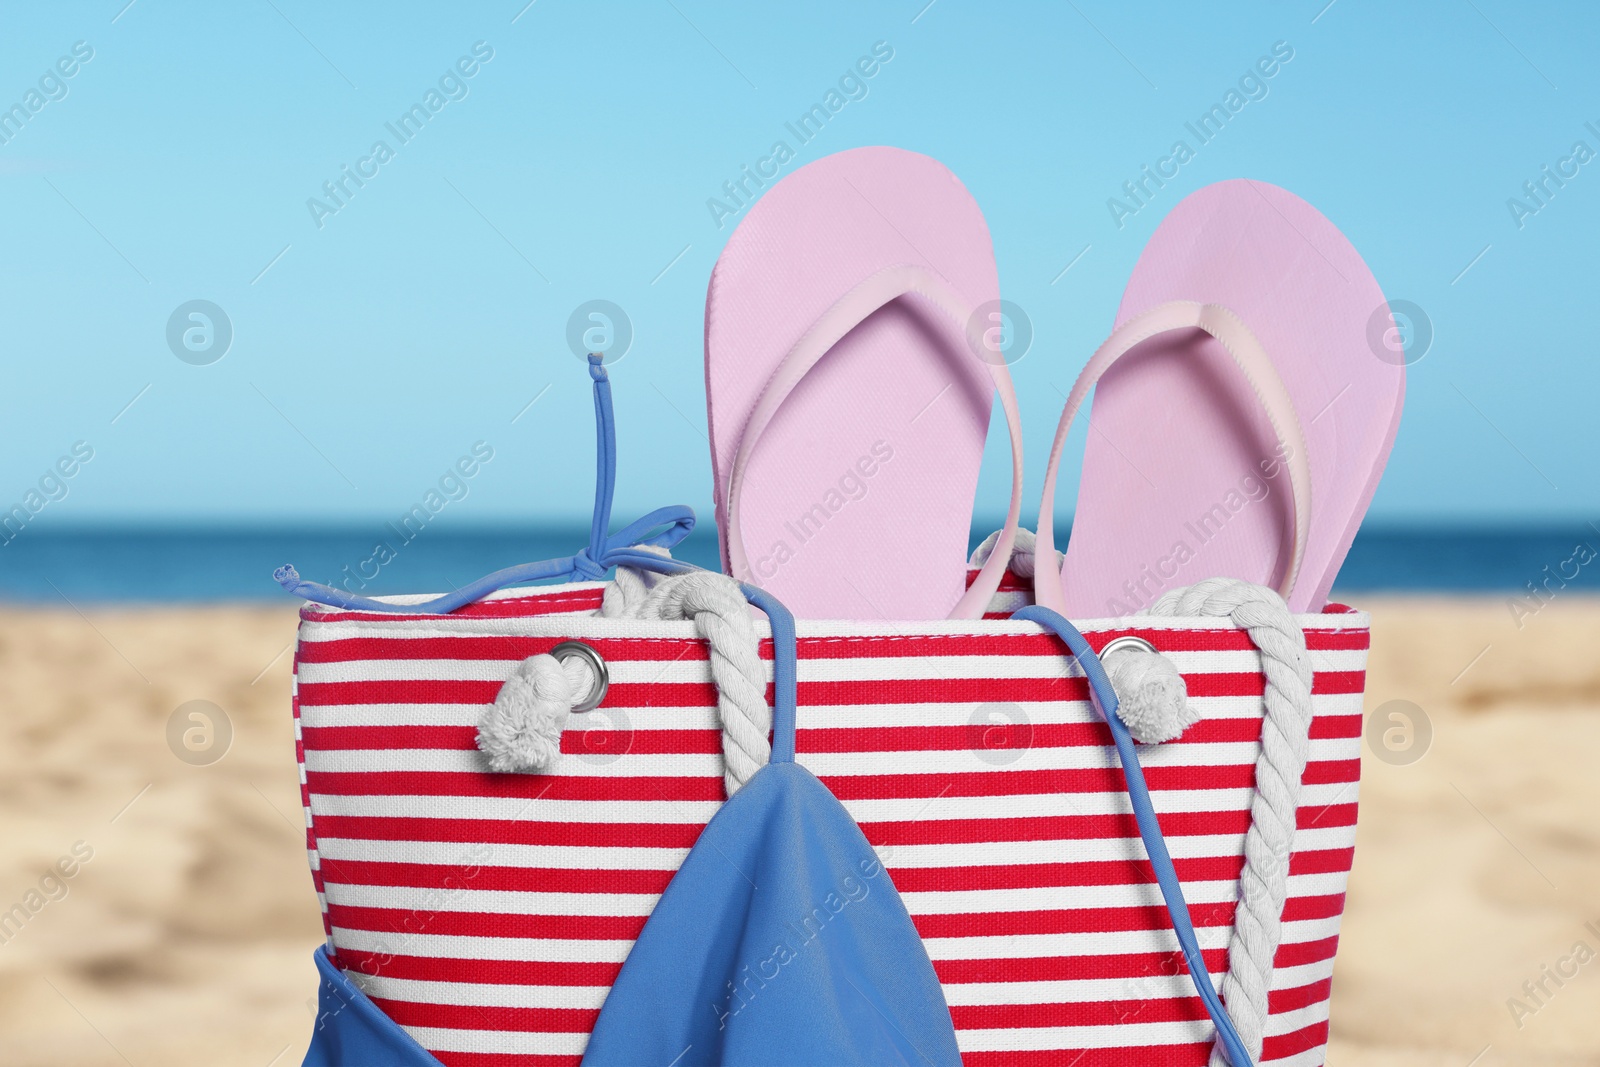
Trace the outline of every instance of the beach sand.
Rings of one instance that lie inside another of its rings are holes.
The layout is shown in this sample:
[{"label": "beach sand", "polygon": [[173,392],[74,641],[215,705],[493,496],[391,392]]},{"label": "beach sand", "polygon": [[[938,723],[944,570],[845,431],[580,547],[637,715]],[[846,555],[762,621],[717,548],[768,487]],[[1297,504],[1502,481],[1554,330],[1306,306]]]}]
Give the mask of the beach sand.
[{"label": "beach sand", "polygon": [[[0,911],[29,898],[50,901],[0,947],[0,1061],[19,1067],[86,1065],[283,1067],[300,1063],[313,1024],[316,982],[310,956],[322,933],[305,857],[288,700],[293,609],[161,607],[87,611],[10,608],[0,611]],[[1367,710],[1395,699],[1415,702],[1433,723],[1432,745],[1420,762],[1394,766],[1364,752],[1360,831],[1334,985],[1330,1062],[1339,1067],[1385,1067],[1600,1063],[1600,961],[1579,965],[1569,955],[1579,940],[1600,951],[1600,774],[1600,601],[1556,601],[1518,627],[1503,599],[1356,599],[1375,615]],[[194,699],[224,708],[234,730],[230,749],[212,765],[185,764],[167,746],[167,722],[175,708]],[[1522,988],[1565,959],[1569,977],[1531,999]],[[59,861],[72,878],[45,877]],[[1513,1020],[1512,996],[1529,1009]]]}]

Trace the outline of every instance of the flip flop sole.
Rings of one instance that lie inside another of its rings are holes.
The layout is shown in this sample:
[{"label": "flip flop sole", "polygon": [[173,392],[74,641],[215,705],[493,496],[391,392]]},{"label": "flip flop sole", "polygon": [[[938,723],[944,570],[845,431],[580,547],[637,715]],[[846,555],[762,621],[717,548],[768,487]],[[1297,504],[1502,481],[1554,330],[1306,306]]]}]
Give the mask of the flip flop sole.
[{"label": "flip flop sole", "polygon": [[[1184,199],[1158,227],[1132,273],[1118,316],[1118,325],[1159,304],[1177,299],[1224,305],[1236,313],[1272,358],[1295,405],[1306,441],[1311,474],[1311,518],[1305,558],[1288,606],[1297,612],[1321,608],[1377,485],[1397,431],[1404,393],[1404,368],[1390,350],[1369,341],[1369,323],[1388,312],[1384,294],[1352,245],[1326,218],[1294,194],[1262,182],[1235,180],[1209,186]],[[1107,371],[1096,390],[1076,512],[1062,573],[1066,603],[1075,616],[1136,613],[1166,590],[1212,576],[1236,577],[1276,587],[1289,561],[1289,488],[1276,437],[1257,400],[1220,344],[1198,330],[1152,337]]]},{"label": "flip flop sole", "polygon": [[[994,382],[961,329],[914,301],[902,297],[880,308],[836,344],[795,388],[763,433],[746,470],[740,509],[744,547],[752,573],[738,576],[769,589],[799,616],[841,618],[943,618],[962,596],[974,493],[990,418]],[[734,232],[713,271],[706,304],[706,384],[723,567],[728,568],[727,490],[733,461],[753,409],[781,360],[822,314],[853,288],[889,266],[918,265],[941,277],[959,298],[975,308],[999,297],[989,230],[973,198],[949,170],[927,156],[875,146],[842,152],[796,170],[764,194]]]}]

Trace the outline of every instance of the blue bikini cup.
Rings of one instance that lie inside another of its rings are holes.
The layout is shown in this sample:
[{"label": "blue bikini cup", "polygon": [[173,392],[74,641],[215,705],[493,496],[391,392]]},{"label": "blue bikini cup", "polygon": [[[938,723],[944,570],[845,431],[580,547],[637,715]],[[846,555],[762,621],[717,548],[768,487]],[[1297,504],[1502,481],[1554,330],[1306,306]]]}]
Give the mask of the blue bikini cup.
[{"label": "blue bikini cup", "polygon": [[651,915],[604,1004],[583,1060],[584,1067],[747,1067],[785,1065],[958,1067],[961,1061],[948,1008],[927,953],[882,863],[845,809],[815,776],[793,762],[773,762],[756,773],[708,824]]}]

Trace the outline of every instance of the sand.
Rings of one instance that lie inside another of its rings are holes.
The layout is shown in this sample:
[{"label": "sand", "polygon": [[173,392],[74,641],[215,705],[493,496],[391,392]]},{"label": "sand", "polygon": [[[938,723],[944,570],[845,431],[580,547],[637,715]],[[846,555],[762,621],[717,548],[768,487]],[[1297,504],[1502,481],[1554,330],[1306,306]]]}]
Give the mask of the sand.
[{"label": "sand", "polygon": [[[163,608],[87,611],[10,608],[0,612],[0,761],[0,907],[45,902],[0,948],[0,1061],[20,1067],[130,1064],[141,1067],[298,1065],[311,1031],[316,983],[310,957],[321,928],[305,864],[288,703],[291,608]],[[1392,765],[1365,753],[1357,852],[1334,987],[1330,1062],[1340,1067],[1600,1063],[1600,960],[1579,966],[1569,955],[1578,940],[1600,952],[1600,875],[1600,774],[1600,601],[1556,601],[1518,628],[1503,599],[1362,599],[1376,619],[1367,708],[1404,698],[1423,708],[1434,726],[1431,748],[1413,765]],[[184,763],[167,746],[167,721],[179,704],[199,698],[224,708],[235,732],[227,755],[209,766]],[[1570,977],[1533,1000],[1522,988],[1566,957]],[[73,877],[46,876],[60,861]],[[1509,997],[1528,1007],[1513,1019]]]}]

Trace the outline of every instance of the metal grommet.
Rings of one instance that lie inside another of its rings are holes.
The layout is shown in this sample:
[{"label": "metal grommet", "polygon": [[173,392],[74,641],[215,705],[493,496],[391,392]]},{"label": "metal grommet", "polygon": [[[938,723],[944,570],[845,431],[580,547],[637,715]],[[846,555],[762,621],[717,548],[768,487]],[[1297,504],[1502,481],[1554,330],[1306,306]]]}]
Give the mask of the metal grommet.
[{"label": "metal grommet", "polygon": [[1105,645],[1098,653],[1100,659],[1104,660],[1113,652],[1131,648],[1137,648],[1152,653],[1157,653],[1157,649],[1148,641],[1143,638],[1131,635],[1127,635],[1115,639]]},{"label": "metal grommet", "polygon": [[577,641],[567,641],[555,645],[548,653],[559,662],[575,657],[584,660],[590,667],[595,680],[590,692],[586,698],[572,705],[571,712],[578,713],[593,710],[602,703],[609,686],[609,674],[604,660],[591,646]]}]

